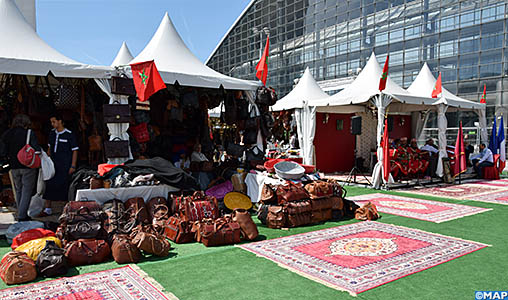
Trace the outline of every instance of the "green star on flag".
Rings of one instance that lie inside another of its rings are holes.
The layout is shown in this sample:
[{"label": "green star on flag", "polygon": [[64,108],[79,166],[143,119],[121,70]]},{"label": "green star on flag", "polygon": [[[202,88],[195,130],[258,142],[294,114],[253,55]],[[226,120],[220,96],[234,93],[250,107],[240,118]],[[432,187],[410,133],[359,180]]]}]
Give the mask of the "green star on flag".
[{"label": "green star on flag", "polygon": [[145,72],[144,68],[142,73],[140,72],[138,73],[142,80],[142,84],[146,86],[146,81],[148,78],[148,77],[145,73]]}]

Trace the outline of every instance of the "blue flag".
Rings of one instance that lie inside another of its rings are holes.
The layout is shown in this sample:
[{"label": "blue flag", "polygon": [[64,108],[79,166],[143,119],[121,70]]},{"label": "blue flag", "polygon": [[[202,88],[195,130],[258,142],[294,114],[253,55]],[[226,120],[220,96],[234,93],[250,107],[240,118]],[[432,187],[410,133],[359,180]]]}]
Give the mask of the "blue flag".
[{"label": "blue flag", "polygon": [[492,131],[489,144],[488,147],[492,152],[493,154],[497,154],[498,152],[498,144],[496,132],[497,130],[496,122],[496,118],[494,116],[494,119]]}]

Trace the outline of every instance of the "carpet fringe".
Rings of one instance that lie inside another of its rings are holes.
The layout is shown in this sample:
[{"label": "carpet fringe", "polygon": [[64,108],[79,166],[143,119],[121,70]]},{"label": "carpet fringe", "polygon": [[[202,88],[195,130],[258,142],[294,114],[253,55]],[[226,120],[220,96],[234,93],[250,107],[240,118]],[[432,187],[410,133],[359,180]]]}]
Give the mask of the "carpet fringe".
[{"label": "carpet fringe", "polygon": [[143,270],[138,266],[134,264],[129,264],[130,269],[131,268],[138,273],[141,277],[163,293],[169,300],[179,300],[179,298],[177,297],[172,293],[168,291],[158,282],[153,278],[150,276]]}]

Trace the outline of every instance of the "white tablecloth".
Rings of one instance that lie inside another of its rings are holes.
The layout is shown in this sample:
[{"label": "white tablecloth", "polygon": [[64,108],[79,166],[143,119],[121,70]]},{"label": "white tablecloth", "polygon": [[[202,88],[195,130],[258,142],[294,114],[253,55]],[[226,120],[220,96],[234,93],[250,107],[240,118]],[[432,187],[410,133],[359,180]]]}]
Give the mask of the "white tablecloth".
[{"label": "white tablecloth", "polygon": [[248,173],[245,179],[245,183],[247,186],[247,194],[250,198],[252,203],[256,203],[260,201],[260,197],[263,186],[265,183],[275,185],[279,185],[284,183],[284,181],[279,179],[275,179],[268,176],[260,172],[255,173],[257,174],[252,173]]},{"label": "white tablecloth", "polygon": [[84,200],[94,200],[102,205],[109,200],[116,199],[120,200],[124,202],[131,198],[138,197],[142,197],[146,202],[155,197],[162,197],[167,198],[169,192],[175,192],[180,190],[168,185],[157,185],[155,186],[142,186],[118,188],[100,189],[82,189],[77,191],[75,201]]}]

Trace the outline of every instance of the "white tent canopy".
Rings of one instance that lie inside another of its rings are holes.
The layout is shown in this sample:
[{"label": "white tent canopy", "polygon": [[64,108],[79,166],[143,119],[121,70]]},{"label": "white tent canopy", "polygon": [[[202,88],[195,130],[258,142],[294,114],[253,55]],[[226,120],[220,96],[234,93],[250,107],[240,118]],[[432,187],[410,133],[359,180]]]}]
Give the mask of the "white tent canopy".
[{"label": "white tent canopy", "polygon": [[288,110],[298,108],[303,108],[304,104],[306,103],[312,106],[312,102],[319,99],[325,99],[329,97],[320,87],[315,80],[312,75],[309,68],[307,67],[299,81],[292,91],[284,97],[278,100],[276,104],[270,108],[274,111]]},{"label": "white tent canopy", "polygon": [[121,47],[111,65],[112,67],[119,66],[128,65],[134,58],[126,43],[127,42],[123,42]]},{"label": "white tent canopy", "polygon": [[138,56],[137,55],[131,63],[141,62],[154,60],[157,67],[165,83],[174,84],[177,80],[180,85],[189,86],[213,88],[218,88],[222,85],[225,89],[254,90],[260,85],[257,82],[238,79],[224,75],[213,70],[200,61],[187,47],[178,33],[169,17],[168,13],[166,13],[159,27],[151,40]]},{"label": "white tent canopy", "polygon": [[39,36],[34,29],[25,19],[15,4],[10,0],[0,0],[0,46],[0,73],[25,75],[46,76],[50,71],[57,77],[90,78],[105,78],[109,77],[113,69],[109,67],[88,65],[80,63],[65,56],[50,46],[43,40]]}]

